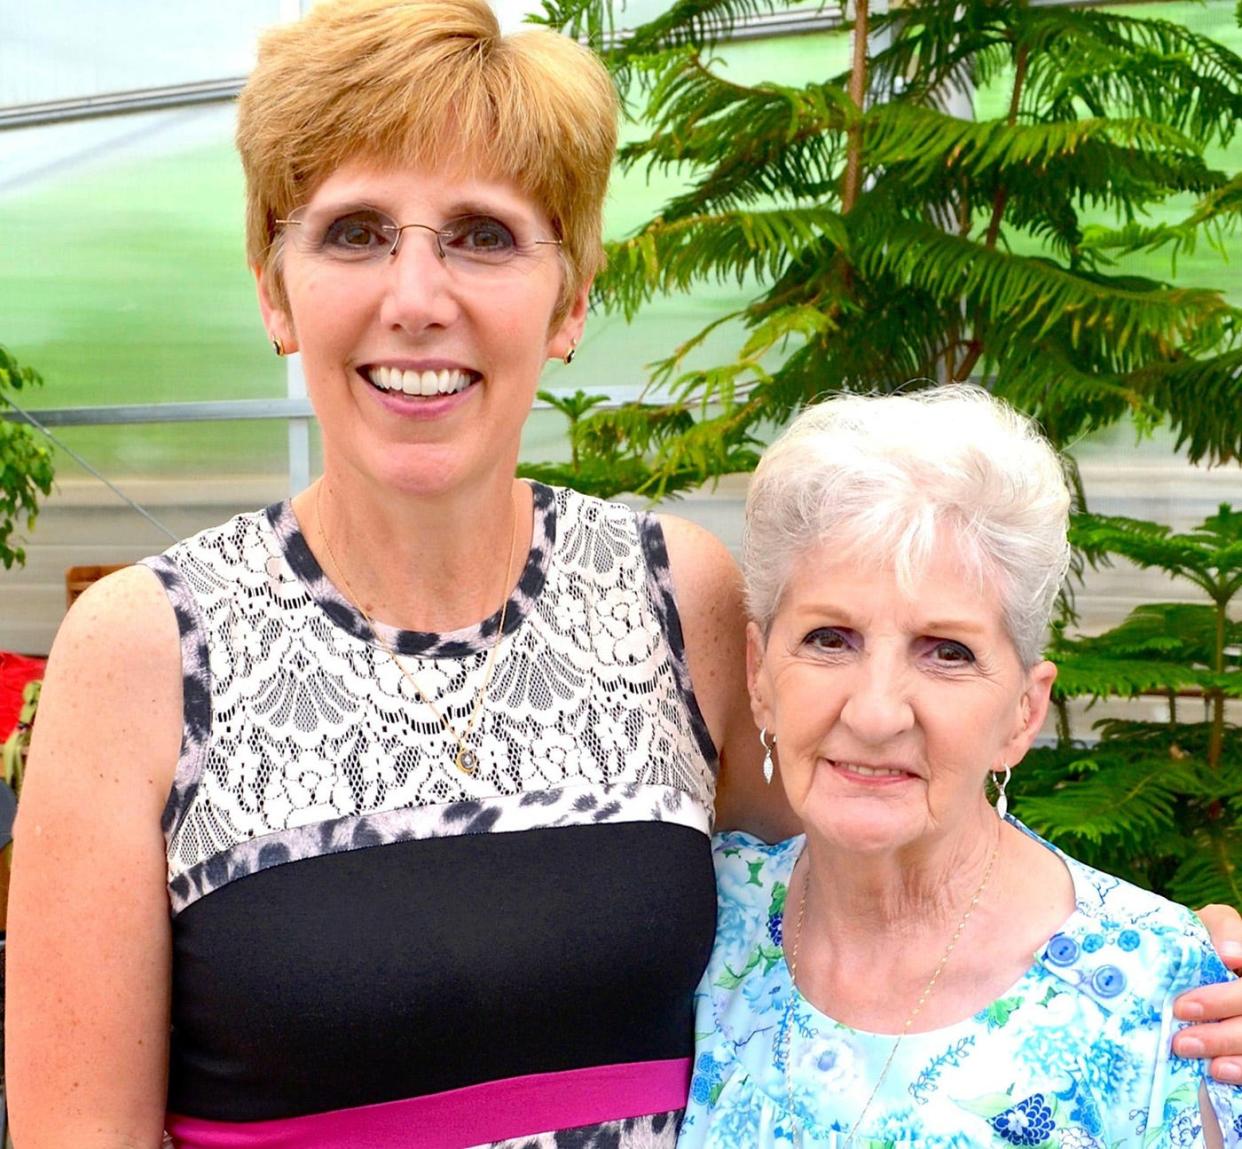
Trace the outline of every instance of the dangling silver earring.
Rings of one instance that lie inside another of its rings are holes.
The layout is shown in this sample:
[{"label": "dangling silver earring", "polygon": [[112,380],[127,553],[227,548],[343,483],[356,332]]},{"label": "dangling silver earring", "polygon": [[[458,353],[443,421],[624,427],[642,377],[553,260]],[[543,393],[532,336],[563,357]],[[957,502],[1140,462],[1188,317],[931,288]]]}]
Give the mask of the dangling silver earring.
[{"label": "dangling silver earring", "polygon": [[1003,822],[1007,817],[1008,804],[1006,789],[1011,777],[1012,771],[1009,765],[1005,763],[1003,779],[998,772],[992,772],[992,780],[998,791],[995,807],[997,815]]},{"label": "dangling silver earring", "polygon": [[762,768],[765,783],[770,785],[772,781],[774,770],[772,751],[776,743],[775,735],[769,744],[766,733],[766,728],[761,728],[759,736],[761,744],[764,749],[764,756]]}]

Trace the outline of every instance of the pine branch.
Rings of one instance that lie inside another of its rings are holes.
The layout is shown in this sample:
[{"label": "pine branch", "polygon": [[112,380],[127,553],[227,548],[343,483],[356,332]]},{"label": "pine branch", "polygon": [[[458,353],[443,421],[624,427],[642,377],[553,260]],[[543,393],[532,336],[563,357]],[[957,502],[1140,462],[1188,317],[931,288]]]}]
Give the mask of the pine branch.
[{"label": "pine branch", "polygon": [[654,294],[689,290],[696,282],[709,279],[745,283],[748,276],[770,279],[778,275],[788,259],[813,251],[818,259],[833,248],[843,248],[849,240],[840,215],[824,206],[729,213],[651,222],[634,237],[607,246],[608,266],[597,278],[596,294],[605,309],[620,308],[629,319]]},{"label": "pine branch", "polygon": [[1157,568],[1190,581],[1201,588],[1215,604],[1227,602],[1242,584],[1242,514],[1223,504],[1218,512],[1193,532],[1177,535],[1164,525],[1126,517],[1085,514],[1074,517],[1070,532],[1071,543],[1084,551],[1093,565],[1099,564],[1104,553],[1121,555],[1144,569]]},{"label": "pine branch", "polygon": [[1219,644],[1242,644],[1242,621],[1229,623],[1222,634],[1218,634],[1216,612],[1213,606],[1200,603],[1173,602],[1144,604],[1134,609],[1120,625],[1100,635],[1073,639],[1061,637],[1053,644],[1053,656],[1061,666],[1067,654],[1120,659],[1140,658],[1203,668],[1214,668]]},{"label": "pine branch", "polygon": [[987,327],[996,324],[1037,337],[1067,319],[1074,344],[1094,333],[1105,339],[1118,367],[1124,368],[1186,340],[1218,342],[1224,338],[1234,311],[1217,292],[1191,288],[1162,290],[1136,288],[1132,280],[1069,272],[1050,261],[991,250],[922,222],[886,219],[882,227],[852,231],[854,263],[868,276],[883,275],[925,291],[943,307],[965,300],[968,311],[985,315]]},{"label": "pine branch", "polygon": [[653,134],[620,149],[620,163],[625,170],[645,162],[648,172],[654,168],[703,172],[692,191],[671,200],[660,214],[666,219],[749,204],[769,197],[789,201],[828,198],[844,150],[847,131],[857,116],[844,91],[832,84],[811,84],[796,88],[771,83],[748,87],[722,80],[693,53],[673,53],[650,63],[653,86],[646,113]]},{"label": "pine branch", "polygon": [[1236,820],[1231,824],[1219,822],[1196,831],[1185,848],[1181,862],[1168,885],[1170,896],[1188,905],[1199,906],[1214,903],[1233,905],[1242,904],[1242,834]]},{"label": "pine branch", "polygon": [[[1097,843],[1112,837],[1134,845],[1148,835],[1173,828],[1179,795],[1199,787],[1197,764],[1151,754],[1142,747],[1125,747],[1102,743],[1090,748],[1031,751],[1023,765],[1023,785],[1019,815],[1039,834],[1064,842],[1066,837]],[[1058,779],[1057,786],[1072,778],[1072,800],[1063,800],[1062,795],[1040,793],[1038,772]]]},{"label": "pine branch", "polygon": [[1107,652],[1097,653],[1076,650],[1069,646],[1057,652],[1058,675],[1054,688],[1056,698],[1088,697],[1097,700],[1110,697],[1136,697],[1140,695],[1183,691],[1189,688],[1204,689],[1211,681],[1210,674],[1179,663],[1152,659],[1122,658]]},{"label": "pine branch", "polygon": [[[951,179],[997,185],[1011,180],[1032,190],[1051,181],[1064,199],[1084,205],[1131,209],[1159,200],[1173,192],[1205,193],[1221,186],[1224,178],[1208,169],[1193,141],[1178,131],[1142,118],[1088,118],[1075,121],[1015,125],[1002,120],[967,121],[930,109],[901,104],[886,104],[869,113],[865,122],[868,163],[881,166],[901,165],[901,177],[915,187],[938,188]],[[1101,169],[1109,172],[1107,184],[1098,177]]]},{"label": "pine branch", "polygon": [[1034,59],[1030,84],[1031,114],[1047,113],[1062,119],[1077,118],[1076,105],[1085,106],[1091,115],[1106,115],[1120,108],[1188,132],[1197,139],[1225,144],[1233,137],[1242,108],[1242,58],[1216,42],[1174,22],[1145,16],[1135,17],[1094,9],[1030,8],[1022,16],[1021,40],[1031,45]]}]

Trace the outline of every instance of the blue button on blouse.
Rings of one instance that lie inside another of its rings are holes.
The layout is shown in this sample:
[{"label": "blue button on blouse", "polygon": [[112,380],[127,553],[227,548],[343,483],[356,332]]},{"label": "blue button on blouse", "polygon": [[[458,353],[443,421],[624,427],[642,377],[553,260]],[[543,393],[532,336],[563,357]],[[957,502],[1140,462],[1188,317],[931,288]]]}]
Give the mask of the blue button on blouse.
[{"label": "blue button on blouse", "polygon": [[1095,970],[1091,978],[1091,984],[1094,990],[1102,997],[1115,997],[1125,989],[1126,979],[1124,975],[1115,965],[1103,965]]},{"label": "blue button on blouse", "polygon": [[1074,939],[1063,934],[1058,934],[1049,940],[1046,952],[1047,959],[1058,966],[1067,966],[1071,964],[1077,959],[1079,952],[1079,945]]}]

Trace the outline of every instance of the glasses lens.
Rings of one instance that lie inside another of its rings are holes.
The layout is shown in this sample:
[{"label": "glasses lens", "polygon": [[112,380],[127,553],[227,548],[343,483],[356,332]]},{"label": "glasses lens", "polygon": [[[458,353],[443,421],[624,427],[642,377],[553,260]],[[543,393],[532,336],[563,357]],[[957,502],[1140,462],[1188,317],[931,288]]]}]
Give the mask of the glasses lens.
[{"label": "glasses lens", "polygon": [[485,215],[471,215],[448,221],[440,233],[442,249],[447,257],[484,265],[493,265],[508,262],[516,255],[533,249],[533,244],[523,249],[507,225],[499,219]]},{"label": "glasses lens", "polygon": [[396,224],[387,216],[373,209],[361,208],[338,214],[319,215],[315,213],[307,213],[299,218],[296,214],[291,218],[298,224],[293,233],[293,239],[304,251],[344,262],[365,261],[387,255],[393,248],[400,231]]}]

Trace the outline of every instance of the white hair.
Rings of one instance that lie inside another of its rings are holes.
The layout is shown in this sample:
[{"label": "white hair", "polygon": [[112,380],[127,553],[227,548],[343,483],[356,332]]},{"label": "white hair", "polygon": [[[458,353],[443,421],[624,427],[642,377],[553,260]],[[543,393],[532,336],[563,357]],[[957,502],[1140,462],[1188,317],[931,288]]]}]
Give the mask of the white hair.
[{"label": "white hair", "polygon": [[1067,532],[1070,497],[1061,460],[1031,420],[978,387],[950,385],[913,393],[881,396],[836,395],[804,410],[766,451],[754,475],[747,498],[743,561],[750,614],[767,634],[795,563],[811,548],[830,542],[836,558],[893,566],[902,593],[911,594],[938,544],[953,544],[967,574],[994,587],[1000,598],[1003,622],[1024,667],[1040,661],[1054,603],[1070,562]]}]

